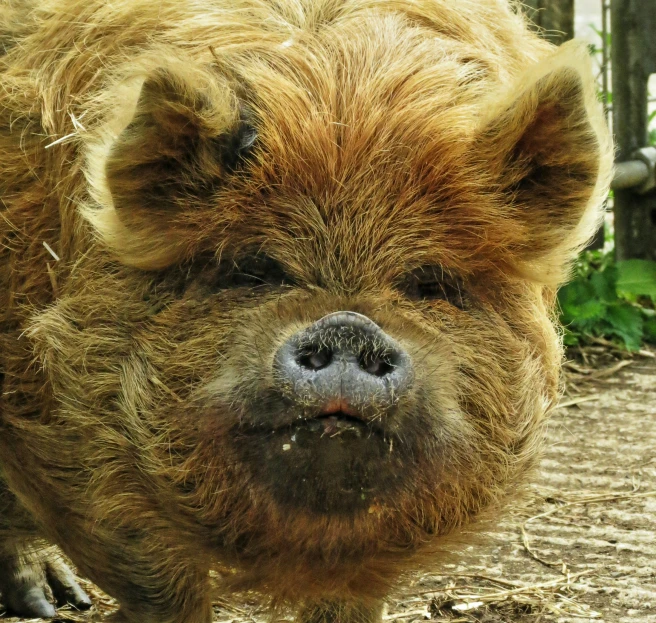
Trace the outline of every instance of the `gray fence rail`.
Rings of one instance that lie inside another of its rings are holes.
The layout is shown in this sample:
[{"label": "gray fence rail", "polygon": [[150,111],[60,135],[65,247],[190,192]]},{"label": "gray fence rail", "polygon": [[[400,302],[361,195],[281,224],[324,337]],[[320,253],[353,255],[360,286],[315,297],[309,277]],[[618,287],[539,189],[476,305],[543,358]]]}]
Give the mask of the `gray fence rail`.
[{"label": "gray fence rail", "polygon": [[647,147],[637,150],[633,155],[633,159],[623,162],[616,163],[614,175],[611,186],[613,190],[630,190],[636,194],[643,195],[648,193],[656,188],[656,148],[652,147]]}]

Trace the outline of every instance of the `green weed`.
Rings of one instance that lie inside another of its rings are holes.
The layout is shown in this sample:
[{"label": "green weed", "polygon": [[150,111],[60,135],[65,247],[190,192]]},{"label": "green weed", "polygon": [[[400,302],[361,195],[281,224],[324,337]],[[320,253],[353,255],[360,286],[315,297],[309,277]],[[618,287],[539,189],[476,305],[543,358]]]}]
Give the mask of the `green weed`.
[{"label": "green weed", "polygon": [[584,343],[594,336],[610,339],[632,351],[639,350],[644,342],[656,343],[656,262],[641,260],[614,261],[612,252],[585,251],[576,263],[574,279],[559,290],[560,319],[565,328],[565,345],[575,345]]}]

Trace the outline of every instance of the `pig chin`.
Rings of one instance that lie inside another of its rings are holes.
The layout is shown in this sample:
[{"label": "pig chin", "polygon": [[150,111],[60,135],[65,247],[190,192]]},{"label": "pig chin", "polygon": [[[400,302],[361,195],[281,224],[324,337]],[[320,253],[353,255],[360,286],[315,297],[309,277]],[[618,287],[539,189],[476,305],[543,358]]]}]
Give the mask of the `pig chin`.
[{"label": "pig chin", "polygon": [[368,509],[382,503],[400,489],[409,475],[408,458],[403,456],[399,440],[372,422],[368,422],[356,416],[338,411],[327,414],[319,412],[316,417],[298,418],[296,422],[274,430],[258,428],[240,431],[238,445],[242,460],[249,466],[255,480],[261,483],[281,506],[298,507],[320,514],[351,514]]}]

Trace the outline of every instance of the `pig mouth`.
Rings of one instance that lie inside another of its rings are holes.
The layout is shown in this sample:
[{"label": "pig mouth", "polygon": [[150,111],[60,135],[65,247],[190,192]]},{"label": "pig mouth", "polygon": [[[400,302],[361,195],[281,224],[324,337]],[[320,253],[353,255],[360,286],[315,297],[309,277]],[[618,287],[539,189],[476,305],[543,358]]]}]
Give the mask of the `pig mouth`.
[{"label": "pig mouth", "polygon": [[279,437],[286,439],[293,444],[311,440],[340,438],[355,440],[366,440],[373,437],[388,438],[389,436],[383,428],[376,422],[352,411],[330,411],[320,410],[313,414],[304,413],[296,416],[291,421],[287,420],[276,425],[248,424],[240,426],[240,432],[248,437],[257,437],[267,440],[272,440]]},{"label": "pig mouth", "polygon": [[296,423],[292,426],[297,429],[307,429],[310,431],[320,433],[322,436],[335,437],[339,435],[353,435],[358,438],[365,434],[371,434],[379,432],[372,426],[360,418],[341,411],[326,413],[320,413],[317,417],[305,420],[299,423]]},{"label": "pig mouth", "polygon": [[394,415],[391,411],[383,414],[371,406],[356,408],[343,399],[335,399],[302,406],[276,393],[261,396],[253,403],[261,407],[253,414],[253,406],[245,409],[237,428],[242,435],[267,437],[292,434],[297,431],[329,438],[344,436],[362,439],[375,435],[388,437],[391,432],[388,420]]},{"label": "pig mouth", "polygon": [[321,515],[331,514],[352,515],[382,503],[406,483],[409,476],[409,457],[404,455],[403,444],[377,422],[352,411],[318,409],[312,414],[303,413],[275,427],[254,427],[236,439],[242,461],[248,466],[254,481],[259,483],[280,506],[298,508]]}]

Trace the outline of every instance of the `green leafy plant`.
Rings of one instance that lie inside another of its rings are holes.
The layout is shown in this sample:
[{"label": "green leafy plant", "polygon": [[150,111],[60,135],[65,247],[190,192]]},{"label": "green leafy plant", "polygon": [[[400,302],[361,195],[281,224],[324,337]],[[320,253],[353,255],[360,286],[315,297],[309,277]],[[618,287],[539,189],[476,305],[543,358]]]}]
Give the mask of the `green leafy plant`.
[{"label": "green leafy plant", "polygon": [[654,306],[656,299],[656,262],[641,260],[630,260],[615,262],[612,254],[599,251],[586,251],[578,259],[573,280],[558,292],[561,313],[560,318],[565,328],[565,344],[575,345],[588,341],[592,336],[610,339],[632,351],[639,350],[644,342],[656,343],[656,313]]}]

